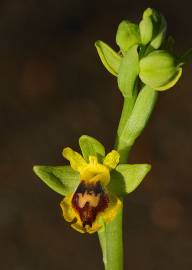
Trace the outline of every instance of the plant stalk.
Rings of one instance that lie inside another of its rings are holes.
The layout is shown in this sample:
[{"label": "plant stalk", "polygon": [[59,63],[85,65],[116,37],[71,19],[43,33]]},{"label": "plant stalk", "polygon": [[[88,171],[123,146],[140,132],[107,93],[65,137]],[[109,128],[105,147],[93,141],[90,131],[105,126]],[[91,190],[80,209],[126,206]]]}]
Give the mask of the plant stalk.
[{"label": "plant stalk", "polygon": [[[122,225],[123,217],[123,199],[122,202],[122,207],[119,211],[116,217],[113,221],[108,224],[106,224],[104,230],[99,231],[98,234],[101,247],[103,255],[103,261],[105,268],[105,270],[123,270],[123,266],[124,262],[123,257],[123,240],[122,229],[123,223]],[[132,99],[128,98],[124,98],[124,103],[120,121],[119,124],[118,130],[124,129],[123,128],[127,121],[130,115],[134,105],[136,97],[136,95]],[[127,148],[122,150],[120,154],[121,156],[121,163],[126,163],[128,158],[129,148],[128,150]],[[119,149],[117,144],[116,143],[115,148],[118,152]],[[119,139],[117,134],[117,138],[116,141]]]},{"label": "plant stalk", "polygon": [[[120,154],[120,163],[127,163],[128,159],[129,153],[134,143],[136,138],[140,135],[147,123],[157,99],[157,92],[147,86],[144,86],[137,96],[136,94],[131,98],[124,98],[124,103],[120,121],[117,133],[115,148]],[[122,233],[123,203],[122,198],[122,207],[113,221],[105,225],[103,230],[98,232],[100,243],[102,249],[103,255],[103,261],[105,266],[105,270],[123,270],[123,237]],[[137,93],[137,88],[135,89],[135,93]]]}]

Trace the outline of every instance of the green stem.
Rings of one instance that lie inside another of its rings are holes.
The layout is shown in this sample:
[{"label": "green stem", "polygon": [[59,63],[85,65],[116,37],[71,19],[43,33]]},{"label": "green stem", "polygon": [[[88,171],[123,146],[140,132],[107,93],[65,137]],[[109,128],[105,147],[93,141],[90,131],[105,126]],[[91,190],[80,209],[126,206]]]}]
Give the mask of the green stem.
[{"label": "green stem", "polygon": [[116,217],[113,221],[106,225],[104,230],[98,232],[100,244],[102,249],[103,257],[103,261],[105,266],[105,270],[123,270],[123,243],[122,230],[122,226],[123,206],[119,211]]},{"label": "green stem", "polygon": [[[116,217],[113,221],[108,224],[105,225],[104,229],[98,232],[99,239],[103,255],[103,261],[105,268],[105,270],[123,270],[123,242],[122,229],[123,207],[123,199],[122,202],[122,207],[119,211]],[[135,95],[131,98],[124,98],[124,103],[121,118],[119,124],[118,130],[123,130],[125,125],[128,120],[128,119],[131,114],[136,98],[136,92],[135,90]],[[127,162],[128,152],[127,148],[126,150],[124,149],[121,154],[122,157],[121,160],[124,164],[125,163]],[[118,150],[119,150],[117,145],[114,147]]]},{"label": "green stem", "polygon": [[107,246],[106,239],[106,231],[105,224],[103,224],[104,229],[103,227],[99,232],[98,230],[98,235],[101,248],[102,249],[103,261],[105,268],[106,270],[107,268],[107,248],[106,244]]},{"label": "green stem", "polygon": [[122,205],[122,207],[119,211],[116,217],[113,221],[106,225],[106,233],[107,253],[107,258],[108,266],[107,270],[123,270],[123,246],[122,227],[123,207]]},{"label": "green stem", "polygon": [[121,163],[123,163],[123,159],[126,163],[127,162],[130,149],[132,148],[130,147],[129,147],[125,144],[123,142],[120,135],[126,124],[128,120],[134,106],[135,101],[135,97],[134,99],[124,98],[123,110],[122,111],[121,118],[119,124],[118,130],[117,132],[117,136],[115,144],[115,148],[119,151],[121,159]]},{"label": "green stem", "polygon": [[[157,99],[157,91],[155,91],[148,86],[144,86],[137,96],[136,94],[131,99],[125,98],[124,100],[124,104],[120,121],[117,133],[117,136],[115,148],[120,154],[120,163],[127,163],[129,153],[136,139],[141,133],[146,125],[151,114],[152,114],[153,108]],[[123,270],[123,246],[122,227],[123,205],[119,212],[113,221],[105,225],[103,231],[98,232],[100,243],[102,249],[103,255],[103,261],[105,266],[105,270]]]}]

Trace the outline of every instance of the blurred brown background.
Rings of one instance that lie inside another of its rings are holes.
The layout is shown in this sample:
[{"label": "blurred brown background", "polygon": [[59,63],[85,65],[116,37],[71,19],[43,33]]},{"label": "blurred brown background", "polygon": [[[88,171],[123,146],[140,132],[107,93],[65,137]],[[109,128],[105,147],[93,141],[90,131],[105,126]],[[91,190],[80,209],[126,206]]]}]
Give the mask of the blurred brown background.
[{"label": "blurred brown background", "polygon": [[[105,71],[99,60],[93,42],[100,38],[115,47],[115,35],[118,24],[124,17],[134,21],[139,21],[144,9],[149,6],[159,9],[167,18],[169,30],[176,40],[176,51],[181,52],[192,46],[191,1],[183,0],[179,2],[171,0],[151,1],[126,1],[50,0],[5,0],[0,2],[0,147],[0,270],[45,270],[103,269],[97,236],[82,235],[72,230],[62,218],[59,203],[62,197],[48,189],[32,172],[33,164],[61,165],[65,162],[61,155],[62,148],[67,145],[78,149],[78,137],[82,134],[88,134],[96,137],[104,143],[109,151],[112,147],[122,104],[122,100],[114,77]],[[192,269],[192,176],[191,169],[192,129],[192,78],[189,64],[185,69],[182,78],[174,89],[161,94],[156,108],[149,125],[134,147],[130,162],[149,162],[153,164],[153,170],[138,189],[125,200],[124,229],[126,269],[143,270],[169,270]]]}]

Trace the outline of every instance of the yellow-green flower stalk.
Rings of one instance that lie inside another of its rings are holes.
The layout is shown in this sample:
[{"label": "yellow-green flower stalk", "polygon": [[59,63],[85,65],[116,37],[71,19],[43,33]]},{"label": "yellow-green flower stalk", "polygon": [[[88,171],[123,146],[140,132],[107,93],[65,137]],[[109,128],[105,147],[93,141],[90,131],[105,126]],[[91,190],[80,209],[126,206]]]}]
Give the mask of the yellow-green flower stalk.
[{"label": "yellow-green flower stalk", "polygon": [[153,9],[149,8],[144,11],[141,21],[137,24],[124,19],[117,28],[116,42],[119,47],[118,53],[102,41],[98,40],[95,44],[97,51],[102,62],[105,67],[111,74],[117,78],[117,85],[124,99],[124,103],[121,117],[119,123],[114,149],[106,155],[104,146],[99,141],[92,137],[85,135],[81,136],[79,140],[82,155],[68,147],[63,149],[63,155],[70,163],[70,165],[56,166],[34,166],[34,171],[50,188],[64,197],[60,204],[63,216],[67,222],[71,223],[72,228],[81,233],[93,233],[98,232],[99,239],[103,255],[103,261],[105,266],[105,270],[123,270],[123,241],[122,232],[123,200],[125,196],[133,191],[137,188],[151,168],[150,164],[127,164],[129,153],[134,144],[135,140],[139,137],[146,125],[151,115],[158,96],[158,93],[172,88],[180,78],[182,74],[182,66],[192,58],[192,48],[181,56],[176,56],[173,52],[173,38],[166,38],[167,23],[163,15]]}]

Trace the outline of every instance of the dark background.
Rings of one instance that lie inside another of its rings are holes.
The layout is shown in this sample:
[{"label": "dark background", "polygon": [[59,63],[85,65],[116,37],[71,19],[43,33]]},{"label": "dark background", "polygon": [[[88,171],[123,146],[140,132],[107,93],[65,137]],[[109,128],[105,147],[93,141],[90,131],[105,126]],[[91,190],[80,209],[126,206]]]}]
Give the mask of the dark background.
[{"label": "dark background", "polygon": [[[6,0],[0,2],[0,159],[0,270],[45,270],[103,269],[97,235],[82,235],[71,229],[62,218],[59,203],[62,197],[49,189],[32,173],[32,166],[36,164],[61,165],[65,162],[61,155],[63,147],[70,146],[78,151],[78,139],[81,134],[88,134],[94,136],[103,142],[108,150],[112,148],[122,104],[122,99],[113,76],[106,72],[100,62],[93,44],[98,39],[102,39],[117,49],[115,42],[115,35],[118,24],[124,17],[137,22],[141,18],[143,10],[149,6],[159,9],[167,18],[169,31],[176,40],[176,52],[182,52],[192,45],[191,1],[184,0],[180,1],[167,0],[159,1],[133,1],[113,0],[109,1],[29,0]],[[137,142],[131,155],[130,162],[142,163],[148,162],[153,164],[153,169],[139,188],[126,199],[124,215],[124,230],[126,269],[171,270],[192,269],[192,205],[192,176],[191,172],[192,126],[192,86],[191,65],[185,67],[181,81],[171,90],[160,94],[157,106],[149,125]]]}]

